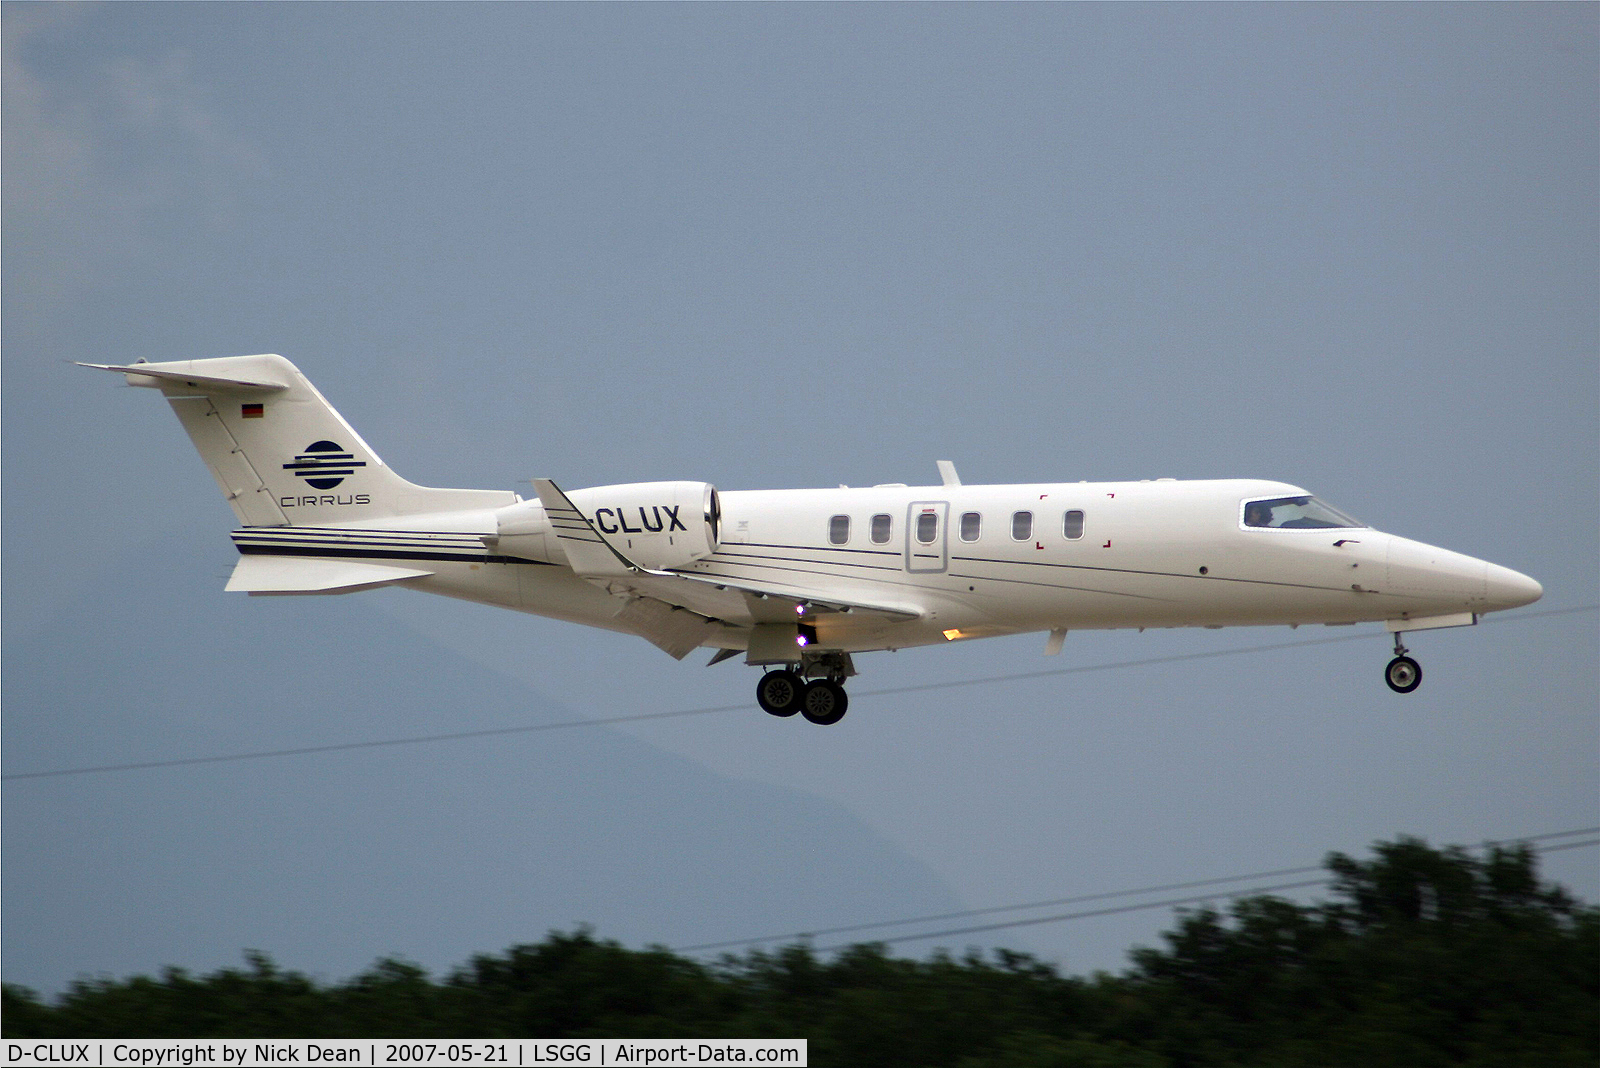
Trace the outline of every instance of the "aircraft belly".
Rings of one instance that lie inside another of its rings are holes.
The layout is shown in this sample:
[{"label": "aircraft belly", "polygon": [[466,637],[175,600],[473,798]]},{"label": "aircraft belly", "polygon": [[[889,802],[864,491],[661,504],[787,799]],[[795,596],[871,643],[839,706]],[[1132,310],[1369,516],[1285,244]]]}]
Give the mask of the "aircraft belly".
[{"label": "aircraft belly", "polygon": [[567,568],[547,565],[495,562],[473,563],[432,564],[437,570],[433,576],[417,580],[413,588],[441,595],[509,608],[555,619],[630,633],[631,629],[614,618],[623,605],[622,600],[572,574]]},{"label": "aircraft belly", "polygon": [[520,608],[521,598],[518,575],[519,565],[496,563],[451,562],[431,564],[435,573],[424,580],[418,580],[414,588],[435,594],[511,608]]},{"label": "aircraft belly", "polygon": [[978,588],[979,603],[1020,630],[1287,624],[1379,620],[1393,615],[1393,599],[1355,585],[1335,566],[1306,570],[1233,567],[1227,553],[1200,554],[1217,562],[1209,565],[1143,555],[1139,567],[1040,565],[973,569],[971,576]]}]

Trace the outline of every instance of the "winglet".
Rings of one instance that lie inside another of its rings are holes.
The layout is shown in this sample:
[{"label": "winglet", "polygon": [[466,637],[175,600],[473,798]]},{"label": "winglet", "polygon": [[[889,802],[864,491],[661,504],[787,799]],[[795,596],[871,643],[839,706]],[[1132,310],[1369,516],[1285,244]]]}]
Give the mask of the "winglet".
[{"label": "winglet", "polygon": [[945,487],[958,486],[962,484],[952,461],[946,460],[940,460],[936,462],[941,475],[942,483]]},{"label": "winglet", "polygon": [[583,576],[625,575],[648,571],[627,558],[610,543],[552,480],[536,478],[532,481],[559,543],[574,571]]}]

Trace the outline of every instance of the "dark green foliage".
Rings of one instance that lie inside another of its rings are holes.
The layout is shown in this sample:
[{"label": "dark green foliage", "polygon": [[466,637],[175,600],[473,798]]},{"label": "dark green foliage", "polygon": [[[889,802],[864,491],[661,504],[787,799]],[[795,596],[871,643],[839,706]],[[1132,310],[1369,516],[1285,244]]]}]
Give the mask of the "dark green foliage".
[{"label": "dark green foliage", "polygon": [[4,987],[4,1037],[804,1037],[816,1065],[902,1065],[911,1068],[1234,1068],[1238,1066],[1591,1066],[1600,1062],[1600,912],[1539,881],[1531,850],[1492,848],[1482,861],[1459,849],[1436,850],[1413,838],[1378,844],[1370,861],[1330,855],[1332,901],[1306,906],[1271,897],[1241,899],[1224,915],[1209,908],[1183,914],[1163,949],[1139,949],[1124,975],[1073,979],[1023,954],[896,959],[874,944],[853,947],[826,961],[802,945],[699,964],[661,949],[631,950],[581,931],[475,958],[438,982],[413,965],[387,959],[346,983],[324,987],[252,953],[247,967],[196,979],[174,968],[156,979],[79,981],[52,1005],[17,987]]},{"label": "dark green foliage", "polygon": [[1233,904],[1230,924],[1209,909],[1183,915],[1166,951],[1137,950],[1127,980],[1135,988],[1140,1034],[1178,1066],[1231,1063],[1424,1068],[1435,1065],[1595,1065],[1600,1057],[1600,910],[1580,907],[1561,890],[1539,884],[1531,850],[1492,848],[1481,862],[1459,849],[1434,850],[1419,840],[1405,838],[1376,846],[1376,857],[1365,864],[1335,853],[1327,859],[1335,901],[1305,908],[1272,898],[1250,898]]},{"label": "dark green foliage", "polygon": [[448,1028],[485,1036],[601,1038],[720,1036],[730,1003],[720,984],[704,966],[659,949],[633,952],[613,942],[597,942],[584,930],[572,936],[553,933],[540,945],[514,947],[502,957],[480,955],[454,974],[440,990],[440,1003],[449,1009],[441,1018]]}]

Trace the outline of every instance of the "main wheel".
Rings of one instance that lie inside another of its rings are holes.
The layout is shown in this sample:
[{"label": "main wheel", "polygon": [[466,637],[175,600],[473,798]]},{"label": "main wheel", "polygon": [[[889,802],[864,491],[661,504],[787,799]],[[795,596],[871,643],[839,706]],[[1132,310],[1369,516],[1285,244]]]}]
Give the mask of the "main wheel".
[{"label": "main wheel", "polygon": [[1420,685],[1422,674],[1420,666],[1415,660],[1407,656],[1397,656],[1387,664],[1385,675],[1388,686],[1397,693],[1411,693]]},{"label": "main wheel", "polygon": [[801,711],[802,698],[805,691],[805,684],[798,674],[790,670],[781,669],[766,673],[758,683],[756,694],[758,703],[763,710],[775,716],[787,717]]},{"label": "main wheel", "polygon": [[841,720],[847,711],[848,699],[842,686],[830,680],[817,679],[807,685],[802,696],[801,712],[808,721],[820,725],[832,725]]}]

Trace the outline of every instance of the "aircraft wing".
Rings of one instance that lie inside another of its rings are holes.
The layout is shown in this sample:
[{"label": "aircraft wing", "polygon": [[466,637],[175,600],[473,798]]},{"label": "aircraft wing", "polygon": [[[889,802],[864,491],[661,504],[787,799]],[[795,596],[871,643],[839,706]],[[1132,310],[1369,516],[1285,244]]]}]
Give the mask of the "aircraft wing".
[{"label": "aircraft wing", "polygon": [[799,616],[820,613],[846,613],[855,616],[876,616],[891,622],[904,622],[922,617],[922,610],[910,604],[892,604],[876,597],[851,595],[851,591],[828,587],[824,583],[806,584],[686,573],[643,570],[624,576],[583,576],[615,592],[655,598],[667,604],[736,625],[770,622],[794,622]]},{"label": "aircraft wing", "polygon": [[764,622],[790,622],[807,613],[834,612],[880,617],[893,622],[911,621],[924,614],[918,605],[886,601],[871,590],[854,588],[857,584],[832,582],[820,576],[799,580],[758,575],[736,576],[719,572],[704,574],[688,571],[648,569],[630,560],[614,539],[608,537],[549,479],[532,480],[561,547],[575,573],[617,594],[649,599],[671,609],[738,626]]},{"label": "aircraft wing", "polygon": [[742,595],[752,622],[793,622],[801,613],[796,610],[803,606],[808,612],[839,613],[879,616],[893,622],[903,622],[921,618],[922,609],[910,604],[889,602],[865,592],[859,597],[848,587],[821,582],[802,583],[761,578],[737,578],[715,575],[675,574],[684,581],[737,591]]}]

